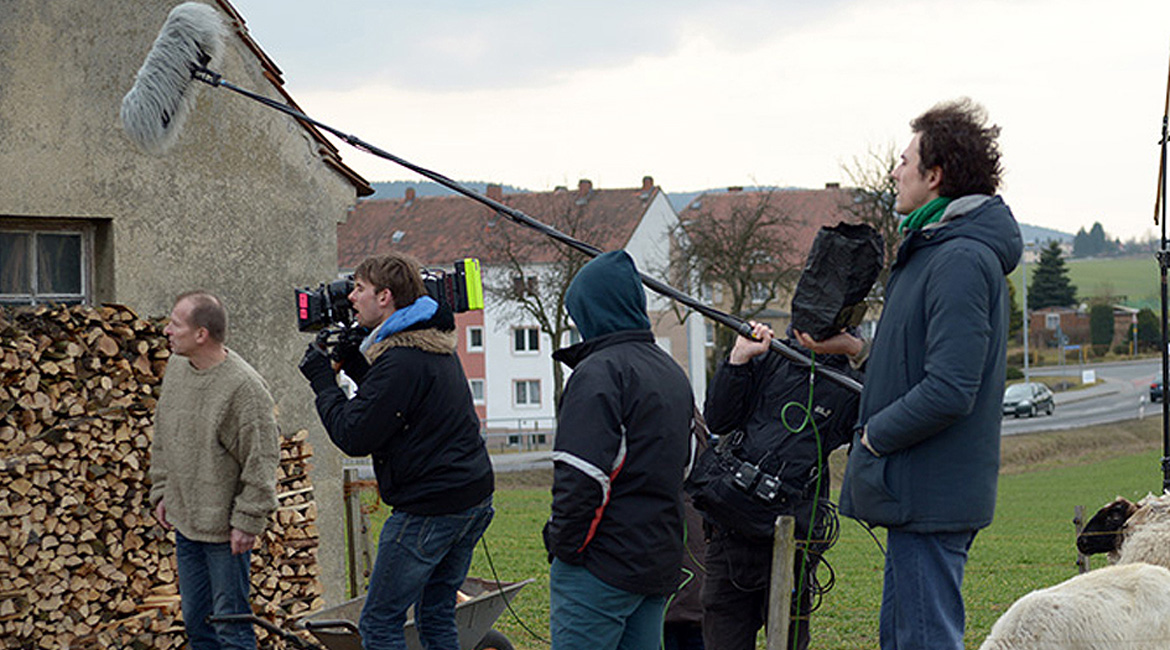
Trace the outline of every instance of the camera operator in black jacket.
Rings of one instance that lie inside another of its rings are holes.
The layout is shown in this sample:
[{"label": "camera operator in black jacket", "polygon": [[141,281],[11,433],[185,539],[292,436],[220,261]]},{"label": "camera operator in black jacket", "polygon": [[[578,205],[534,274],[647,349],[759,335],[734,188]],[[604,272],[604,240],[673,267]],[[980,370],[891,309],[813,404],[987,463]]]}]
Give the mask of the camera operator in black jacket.
[{"label": "camera operator in black jacket", "polygon": [[333,443],[349,456],[372,456],[380,496],[394,510],[381,531],[379,546],[359,626],[365,650],[405,647],[403,631],[407,609],[414,604],[418,631],[430,648],[459,648],[454,616],[456,592],[467,575],[474,547],[492,519],[493,472],[480,431],[467,380],[457,356],[453,313],[426,294],[418,262],[404,255],[393,254],[364,260],[355,271],[355,287],[350,296],[359,324],[372,330],[359,349],[343,354],[342,369],[359,384],[355,397],[348,399],[336,383],[335,368],[320,349],[311,344],[299,367],[314,389],[318,413]]}]

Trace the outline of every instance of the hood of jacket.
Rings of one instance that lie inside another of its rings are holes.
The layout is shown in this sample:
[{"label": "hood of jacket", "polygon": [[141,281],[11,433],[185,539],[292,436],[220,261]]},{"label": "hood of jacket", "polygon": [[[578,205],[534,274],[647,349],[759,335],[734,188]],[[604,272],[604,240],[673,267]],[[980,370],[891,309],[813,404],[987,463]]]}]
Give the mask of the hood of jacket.
[{"label": "hood of jacket", "polygon": [[948,206],[941,220],[907,237],[898,255],[899,260],[905,259],[913,249],[936,245],[954,238],[966,238],[976,240],[988,246],[997,257],[1005,275],[1010,274],[1018,264],[1023,250],[1023,244],[1018,225],[1009,208],[999,196],[970,195],[953,200]]},{"label": "hood of jacket", "polygon": [[637,268],[631,256],[623,250],[606,252],[590,261],[576,274],[566,293],[566,307],[583,339],[587,340],[626,330],[649,330],[651,326],[646,310],[646,297]]},{"label": "hood of jacket", "polygon": [[412,329],[396,333],[379,342],[372,344],[366,352],[367,358],[371,363],[387,350],[394,347],[408,347],[435,354],[455,354],[457,346],[457,333],[453,330],[449,331],[432,328],[426,329]]}]

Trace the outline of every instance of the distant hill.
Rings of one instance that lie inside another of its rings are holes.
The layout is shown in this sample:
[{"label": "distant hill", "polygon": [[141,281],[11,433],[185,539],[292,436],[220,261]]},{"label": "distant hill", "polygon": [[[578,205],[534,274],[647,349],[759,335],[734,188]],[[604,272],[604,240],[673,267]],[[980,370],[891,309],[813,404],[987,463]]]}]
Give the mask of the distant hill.
[{"label": "distant hill", "polygon": [[[668,193],[668,199],[676,213],[681,213],[699,196],[705,194],[720,194],[729,192],[727,187],[714,189],[683,192],[674,192]],[[780,191],[787,190],[800,189],[802,188],[766,186],[748,186],[739,189],[746,192],[751,192],[773,190]]]},{"label": "distant hill", "polygon": [[[429,181],[390,181],[370,183],[376,193],[365,200],[404,198],[406,188],[414,188],[417,196],[444,196],[456,193],[443,186]],[[1057,230],[1020,223],[1021,234],[1025,242],[1035,241],[1042,243],[1052,240],[1071,242],[1075,235]],[[667,197],[676,213],[682,213],[695,198],[706,193],[726,193],[727,188],[668,193]],[[489,183],[484,181],[460,181],[460,184],[481,194],[486,193],[486,188]],[[502,185],[503,193],[527,193],[531,190],[508,185]],[[742,191],[781,190],[800,188],[760,187],[744,187]]]},{"label": "distant hill", "polygon": [[1025,242],[1031,242],[1046,243],[1052,240],[1056,240],[1065,243],[1071,243],[1074,238],[1073,234],[1067,233],[1053,229],[1020,223],[1019,225],[1022,238]]},{"label": "distant hill", "polygon": [[[376,192],[364,200],[395,199],[404,198],[406,188],[414,188],[417,196],[444,196],[458,193],[437,183],[428,181],[424,182],[412,181],[390,181],[369,183]],[[484,195],[489,183],[484,181],[459,181],[459,184]],[[508,185],[502,185],[502,192],[507,193],[526,193],[530,190]]]}]

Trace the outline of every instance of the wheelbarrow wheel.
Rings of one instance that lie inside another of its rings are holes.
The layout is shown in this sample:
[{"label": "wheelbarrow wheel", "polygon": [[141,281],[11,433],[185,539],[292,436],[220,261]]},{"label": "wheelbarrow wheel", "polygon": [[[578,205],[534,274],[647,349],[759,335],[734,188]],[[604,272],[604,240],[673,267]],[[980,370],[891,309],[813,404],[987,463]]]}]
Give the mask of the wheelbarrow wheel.
[{"label": "wheelbarrow wheel", "polygon": [[490,629],[475,647],[475,650],[514,650],[513,645],[505,635],[494,629]]}]

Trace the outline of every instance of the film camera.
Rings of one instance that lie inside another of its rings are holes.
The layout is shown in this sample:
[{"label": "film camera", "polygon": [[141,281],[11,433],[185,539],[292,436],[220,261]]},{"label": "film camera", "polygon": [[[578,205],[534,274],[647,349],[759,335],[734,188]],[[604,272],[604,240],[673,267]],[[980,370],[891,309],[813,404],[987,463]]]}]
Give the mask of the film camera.
[{"label": "film camera", "polygon": [[[353,323],[354,313],[348,297],[355,287],[351,276],[321,284],[315,289],[304,288],[295,290],[298,330],[304,332],[318,332],[318,342],[326,346],[333,344],[330,339],[352,337],[359,328]],[[427,293],[441,305],[447,305],[454,314],[483,308],[483,294],[479,260],[472,258],[455,261],[453,271],[425,268],[420,270]]]}]

